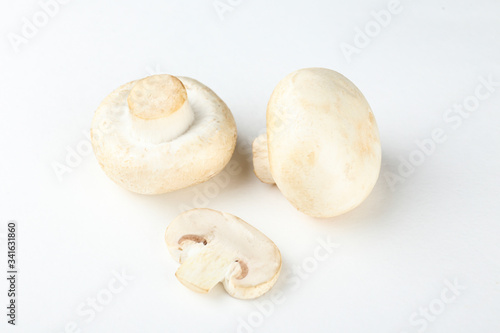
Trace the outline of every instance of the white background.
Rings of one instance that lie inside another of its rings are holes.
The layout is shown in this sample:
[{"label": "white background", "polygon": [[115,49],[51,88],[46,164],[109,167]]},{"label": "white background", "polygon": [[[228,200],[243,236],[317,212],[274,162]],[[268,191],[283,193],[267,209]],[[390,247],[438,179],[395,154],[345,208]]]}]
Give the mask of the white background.
[{"label": "white background", "polygon": [[[16,49],[9,40],[42,10],[38,1],[2,1],[0,7],[0,146],[1,270],[6,271],[5,235],[7,220],[19,221],[18,326],[6,325],[7,282],[0,273],[1,332],[232,332],[437,332],[500,332],[500,289],[500,153],[500,86],[465,118],[446,112],[456,104],[472,100],[482,78],[500,82],[499,1],[406,0],[387,26],[349,58],[341,51],[342,42],[355,46],[356,28],[363,29],[375,22],[371,12],[386,9],[390,1],[232,1],[231,9],[219,16],[211,0],[183,1],[70,1]],[[265,106],[276,83],[287,74],[302,67],[327,67],[343,73],[361,89],[372,107],[379,126],[383,151],[382,173],[373,192],[360,207],[340,217],[325,220],[311,218],[296,211],[275,187],[262,184],[253,176],[249,144],[265,126]],[[123,83],[155,73],[167,73],[195,78],[212,88],[230,106],[238,127],[238,147],[233,159],[242,171],[227,184],[217,180],[165,195],[141,196],[122,190],[104,175],[93,154],[84,150],[69,171],[58,178],[52,166],[67,163],[68,151],[89,148],[86,136],[95,109],[106,95]],[[166,226],[186,206],[202,206],[234,213],[258,228],[275,241],[283,254],[284,273],[271,292],[282,296],[278,305],[267,295],[253,302],[230,298],[220,286],[207,295],[195,294],[180,284],[174,276],[177,265],[169,256],[163,238]],[[135,277],[93,316],[77,312],[90,298],[103,297],[116,271]],[[422,157],[416,141],[428,140],[437,127],[447,136],[416,167],[400,172],[402,161]],[[315,249],[328,238],[339,245],[324,261],[314,259]],[[448,281],[466,287],[445,304],[441,299]],[[291,268],[305,264],[309,273],[294,273]],[[423,319],[420,310],[431,307],[431,319]],[[200,204],[200,193],[217,193]],[[386,177],[401,176],[391,187]]]}]

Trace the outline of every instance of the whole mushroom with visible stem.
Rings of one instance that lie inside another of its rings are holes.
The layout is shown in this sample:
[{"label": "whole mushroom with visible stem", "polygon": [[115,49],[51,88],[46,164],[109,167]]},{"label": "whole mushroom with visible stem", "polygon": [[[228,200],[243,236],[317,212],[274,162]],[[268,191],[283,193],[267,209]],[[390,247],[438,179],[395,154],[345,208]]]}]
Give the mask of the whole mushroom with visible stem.
[{"label": "whole mushroom with visible stem", "polygon": [[267,107],[267,132],[256,139],[253,144],[254,171],[258,178],[265,183],[276,184],[285,197],[300,211],[314,217],[333,217],[354,209],[369,195],[378,178],[381,162],[381,149],[378,128],[370,106],[358,88],[344,76],[332,70],[321,68],[308,68],[293,72],[281,80],[273,92]]},{"label": "whole mushroom with visible stem", "polygon": [[179,215],[168,227],[165,234],[165,240],[169,251],[172,257],[181,264],[176,273],[178,280],[191,290],[202,293],[207,293],[220,282],[231,296],[241,299],[250,299],[258,297],[265,293],[275,284],[281,269],[281,255],[275,244],[261,232],[234,215],[209,209],[193,209]]},{"label": "whole mushroom with visible stem", "polygon": [[206,181],[221,171],[229,161],[235,148],[237,133],[233,116],[224,102],[210,89],[194,79],[161,74],[151,76],[124,84],[107,96],[96,111],[92,122],[91,133],[92,144],[96,157],[106,174],[119,185],[133,192],[144,194],[160,194],[183,188]]}]

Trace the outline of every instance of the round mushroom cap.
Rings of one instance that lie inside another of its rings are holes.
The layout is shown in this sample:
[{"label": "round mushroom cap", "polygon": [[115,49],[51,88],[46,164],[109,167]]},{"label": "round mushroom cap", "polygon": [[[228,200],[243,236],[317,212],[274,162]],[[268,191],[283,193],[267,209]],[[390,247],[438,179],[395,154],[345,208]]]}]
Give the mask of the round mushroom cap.
[{"label": "round mushroom cap", "polygon": [[281,80],[273,92],[267,107],[267,142],[271,173],[276,184],[285,197],[300,211],[313,217],[333,217],[351,210],[357,206],[369,195],[378,178],[381,162],[381,148],[377,125],[369,104],[358,88],[344,76],[332,70],[321,68],[308,68],[293,72]]},{"label": "round mushroom cap", "polygon": [[214,92],[201,83],[193,79],[162,74],[148,77],[122,85],[105,98],[96,111],[92,122],[91,137],[95,155],[104,172],[115,182],[126,189],[140,194],[159,194],[173,191],[206,181],[221,171],[229,161],[235,148],[237,133],[234,119],[228,107]]}]

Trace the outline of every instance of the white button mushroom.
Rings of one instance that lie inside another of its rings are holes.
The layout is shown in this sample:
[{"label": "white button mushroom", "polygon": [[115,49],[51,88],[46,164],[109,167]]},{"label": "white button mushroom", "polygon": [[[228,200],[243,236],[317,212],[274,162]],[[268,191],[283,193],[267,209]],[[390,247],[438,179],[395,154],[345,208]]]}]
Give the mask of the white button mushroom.
[{"label": "white button mushroom", "polygon": [[377,125],[369,105],[359,89],[344,76],[332,70],[321,68],[309,68],[299,70],[288,75],[279,83],[273,92],[267,107],[267,133],[257,138],[253,146],[255,175],[265,183],[275,183],[283,194],[299,211],[314,217],[333,217],[349,211],[356,207],[369,195],[378,178],[381,162],[381,148]]},{"label": "white button mushroom", "polygon": [[91,131],[92,144],[96,157],[106,174],[114,181],[123,187],[134,192],[145,194],[158,194],[172,191],[206,181],[221,171],[229,161],[235,148],[237,132],[233,116],[224,102],[210,89],[194,79],[163,74],[151,76],[125,84],[106,97],[97,110],[93,119]]},{"label": "white button mushroom", "polygon": [[172,257],[181,264],[176,273],[178,280],[192,290],[202,293],[207,293],[221,281],[225,289],[231,296],[241,299],[250,299],[258,297],[265,293],[275,284],[281,269],[281,255],[275,244],[261,232],[234,215],[209,209],[193,209],[179,215],[167,228],[165,238],[168,249]]}]

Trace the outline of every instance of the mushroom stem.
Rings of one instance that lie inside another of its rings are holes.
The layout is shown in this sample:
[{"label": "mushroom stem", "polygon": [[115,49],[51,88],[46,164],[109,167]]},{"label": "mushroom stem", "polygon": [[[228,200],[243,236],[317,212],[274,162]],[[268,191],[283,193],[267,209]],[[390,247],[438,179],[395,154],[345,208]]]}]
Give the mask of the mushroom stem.
[{"label": "mushroom stem", "polygon": [[201,293],[207,293],[216,285],[220,282],[223,281],[227,274],[231,272],[230,269],[234,264],[235,260],[231,257],[223,255],[223,249],[216,250],[211,245],[205,247],[195,255],[188,257],[181,265],[178,269],[175,274],[179,281],[191,290]]},{"label": "mushroom stem", "polygon": [[275,184],[271,171],[270,167],[268,151],[267,140],[267,134],[265,133],[258,136],[254,141],[252,145],[253,156],[254,172],[257,177],[263,182],[269,184]]},{"label": "mushroom stem", "polygon": [[131,118],[131,128],[133,136],[140,141],[155,144],[171,141],[184,133],[190,127],[194,120],[194,114],[187,97],[186,89],[180,80],[173,76],[164,74],[151,76],[138,81],[132,88],[128,96],[127,101],[129,106]]}]

